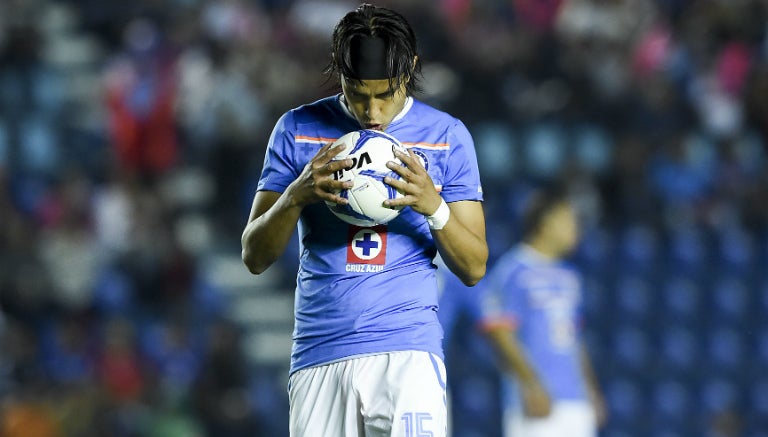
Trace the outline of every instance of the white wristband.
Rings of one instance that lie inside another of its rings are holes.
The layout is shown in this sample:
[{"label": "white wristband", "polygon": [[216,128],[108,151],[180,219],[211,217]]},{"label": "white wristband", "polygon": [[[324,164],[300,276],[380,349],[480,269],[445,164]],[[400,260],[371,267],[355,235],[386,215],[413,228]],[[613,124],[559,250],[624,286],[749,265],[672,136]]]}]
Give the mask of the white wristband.
[{"label": "white wristband", "polygon": [[447,204],[444,199],[441,199],[441,203],[435,213],[430,216],[425,216],[430,229],[436,230],[440,230],[446,225],[449,220],[450,216],[450,210]]}]

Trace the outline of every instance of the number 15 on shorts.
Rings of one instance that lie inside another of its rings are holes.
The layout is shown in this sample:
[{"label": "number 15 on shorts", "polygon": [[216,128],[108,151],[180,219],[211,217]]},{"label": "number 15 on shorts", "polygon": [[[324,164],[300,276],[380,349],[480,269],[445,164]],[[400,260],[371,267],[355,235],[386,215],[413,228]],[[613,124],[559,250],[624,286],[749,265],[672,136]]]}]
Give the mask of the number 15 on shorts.
[{"label": "number 15 on shorts", "polygon": [[405,430],[405,437],[433,437],[433,432],[429,430],[432,417],[430,413],[422,412],[409,412],[402,415],[401,420],[403,421]]}]

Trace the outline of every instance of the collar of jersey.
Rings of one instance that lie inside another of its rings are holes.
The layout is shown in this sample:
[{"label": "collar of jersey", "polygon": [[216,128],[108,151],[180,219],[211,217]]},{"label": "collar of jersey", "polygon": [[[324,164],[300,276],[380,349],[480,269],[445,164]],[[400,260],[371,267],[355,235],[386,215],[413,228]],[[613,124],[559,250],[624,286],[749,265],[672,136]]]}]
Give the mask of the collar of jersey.
[{"label": "collar of jersey", "polygon": [[[410,96],[406,96],[406,101],[403,108],[393,119],[390,123],[389,126],[402,119],[407,113],[413,105],[413,98]],[[340,93],[337,101],[345,114],[354,120],[356,120],[353,114],[351,113],[346,105],[345,100],[343,93]]]},{"label": "collar of jersey", "polygon": [[520,243],[518,247],[518,252],[522,259],[532,264],[549,265],[557,263],[555,260],[551,258],[546,256],[540,252],[530,245],[525,243]]}]

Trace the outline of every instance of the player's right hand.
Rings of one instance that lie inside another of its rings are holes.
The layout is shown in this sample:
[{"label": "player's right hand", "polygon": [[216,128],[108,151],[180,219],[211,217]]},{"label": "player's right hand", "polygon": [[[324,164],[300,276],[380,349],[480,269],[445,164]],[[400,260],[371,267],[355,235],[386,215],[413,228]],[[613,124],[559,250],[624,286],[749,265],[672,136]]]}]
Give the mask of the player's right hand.
[{"label": "player's right hand", "polygon": [[352,186],[352,181],[338,181],[333,178],[334,173],[352,165],[352,159],[333,160],[334,157],[344,150],[345,146],[341,144],[334,147],[329,143],[320,148],[317,153],[307,164],[297,179],[289,186],[288,190],[293,205],[303,206],[320,201],[328,201],[340,204],[346,204],[347,200],[339,196],[339,192]]},{"label": "player's right hand", "polygon": [[552,407],[551,403],[551,399],[549,395],[542,385],[537,381],[521,385],[521,390],[524,412],[527,417],[536,418],[541,418],[549,416]]}]

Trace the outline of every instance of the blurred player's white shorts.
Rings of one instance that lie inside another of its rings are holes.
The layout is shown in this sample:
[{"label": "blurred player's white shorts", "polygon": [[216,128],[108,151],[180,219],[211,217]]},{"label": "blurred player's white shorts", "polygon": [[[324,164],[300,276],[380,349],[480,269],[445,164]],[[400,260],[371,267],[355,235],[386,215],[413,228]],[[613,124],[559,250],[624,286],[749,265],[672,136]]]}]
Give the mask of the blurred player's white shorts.
[{"label": "blurred player's white shorts", "polygon": [[414,437],[445,437],[447,424],[446,389],[446,376],[444,364],[440,358],[431,353],[419,351],[404,351],[357,357],[324,365],[303,369],[292,374],[289,381],[290,419],[290,437],[387,437],[391,436]]},{"label": "blurred player's white shorts", "polygon": [[593,406],[588,401],[558,401],[553,404],[551,414],[544,418],[527,418],[519,408],[508,408],[504,413],[504,436],[509,437],[593,437],[597,436],[596,416]]}]

